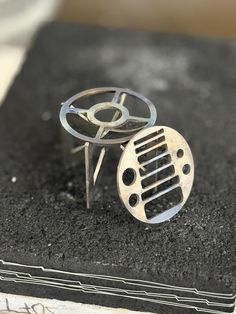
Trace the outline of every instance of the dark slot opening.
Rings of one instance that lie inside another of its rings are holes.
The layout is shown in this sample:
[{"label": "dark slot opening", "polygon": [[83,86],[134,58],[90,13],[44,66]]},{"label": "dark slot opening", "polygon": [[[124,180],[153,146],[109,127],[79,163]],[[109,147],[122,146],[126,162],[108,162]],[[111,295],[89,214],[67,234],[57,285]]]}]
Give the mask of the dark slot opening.
[{"label": "dark slot opening", "polygon": [[141,138],[134,142],[134,145],[137,145],[147,140],[151,139],[151,138],[160,134],[164,132],[164,129],[160,129],[159,131],[156,131],[146,136]]},{"label": "dark slot opening", "polygon": [[156,139],[155,139],[144,145],[143,145],[136,149],[136,153],[139,153],[146,150],[147,149],[160,143],[164,141],[165,141],[165,137],[164,135],[160,137]]},{"label": "dark slot opening", "polygon": [[164,144],[162,145],[157,148],[155,148],[147,153],[140,156],[138,158],[139,163],[143,163],[167,151],[167,146],[168,145]]},{"label": "dark slot opening", "polygon": [[145,200],[152,196],[157,194],[161,192],[178,183],[179,183],[179,176],[176,176],[172,178],[163,183],[156,187],[151,189],[146,192],[142,193],[142,199]]},{"label": "dark slot opening", "polygon": [[177,188],[162,196],[144,205],[146,206],[144,207],[147,218],[150,219],[163,212],[181,203],[183,198],[183,196],[182,191],[180,187],[177,187]]},{"label": "dark slot opening", "polygon": [[[169,176],[173,175],[175,172],[174,166],[173,165],[157,173],[146,178],[141,181],[142,187],[145,188],[145,187],[150,185],[153,184],[153,183],[168,177]],[[142,173],[145,174],[145,173],[146,172]]]}]

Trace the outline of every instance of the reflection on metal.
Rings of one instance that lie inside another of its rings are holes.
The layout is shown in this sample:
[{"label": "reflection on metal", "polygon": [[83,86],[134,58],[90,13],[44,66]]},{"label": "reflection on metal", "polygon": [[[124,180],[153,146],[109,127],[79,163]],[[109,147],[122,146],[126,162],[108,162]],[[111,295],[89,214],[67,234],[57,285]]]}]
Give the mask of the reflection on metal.
[{"label": "reflection on metal", "polygon": [[[95,189],[97,181],[102,169],[108,149],[115,145],[125,144],[137,131],[154,125],[156,120],[156,110],[154,105],[146,98],[142,95],[128,89],[117,88],[113,87],[105,87],[103,88],[96,88],[84,91],[72,97],[62,104],[60,112],[60,120],[62,125],[78,142],[76,148],[73,144],[73,140],[64,134],[63,135],[64,156],[75,155],[80,152],[84,154],[83,162],[85,166],[86,198],[87,208],[91,207],[91,203],[95,200],[95,195],[99,187]],[[146,115],[138,116],[129,111],[137,112],[137,102],[142,104],[141,112],[147,111]],[[84,99],[89,102],[89,109],[82,106]],[[97,102],[94,97],[103,97],[107,101]],[[74,126],[68,119],[74,118]],[[109,112],[113,113],[111,117],[107,118]],[[95,159],[97,153],[99,156],[96,162]],[[91,103],[88,101],[92,97]],[[132,104],[131,99],[135,101]]]},{"label": "reflection on metal", "polygon": [[95,171],[94,170],[93,180],[93,184],[96,184],[96,181],[101,167],[105,154],[105,150],[104,146],[101,150],[98,160]]},{"label": "reflection on metal", "polygon": [[182,208],[190,193],[192,186],[194,175],[194,163],[190,148],[184,138],[176,131],[168,127],[159,126],[155,126],[150,128],[142,130],[133,137],[126,146],[123,152],[118,166],[117,175],[117,182],[119,195],[125,206],[134,217],[141,221],[154,224],[163,222],[171,218]]},{"label": "reflection on metal", "polygon": [[165,284],[155,282],[129,278],[116,277],[112,276],[70,272],[53,269],[48,269],[41,266],[26,265],[22,264],[7,262],[0,260],[0,281],[32,285],[45,286],[55,289],[59,289],[71,291],[115,297],[132,299],[138,301],[160,305],[183,308],[183,314],[187,310],[194,310],[198,312],[218,314],[234,313],[235,307],[235,294],[217,293],[197,290],[196,288],[190,288]]}]

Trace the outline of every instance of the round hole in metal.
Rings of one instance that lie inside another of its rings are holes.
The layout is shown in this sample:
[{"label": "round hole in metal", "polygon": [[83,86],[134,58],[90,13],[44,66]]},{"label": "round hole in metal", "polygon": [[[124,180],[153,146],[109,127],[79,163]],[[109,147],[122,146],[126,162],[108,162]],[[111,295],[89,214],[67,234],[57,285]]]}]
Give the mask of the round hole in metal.
[{"label": "round hole in metal", "polygon": [[178,158],[182,158],[184,154],[184,151],[181,149],[180,148],[177,152],[177,156]]},{"label": "round hole in metal", "polygon": [[185,164],[182,169],[183,173],[186,175],[190,173],[191,168],[189,164]]},{"label": "round hole in metal", "polygon": [[134,207],[138,204],[139,198],[139,196],[137,194],[133,193],[134,194],[131,194],[129,198],[129,202],[130,206]]},{"label": "round hole in metal", "polygon": [[98,110],[95,114],[95,118],[100,121],[102,122],[106,122],[117,121],[121,116],[121,111],[119,109],[112,107],[110,107],[110,108]]},{"label": "round hole in metal", "polygon": [[124,184],[128,186],[133,184],[135,182],[136,178],[136,173],[134,169],[132,168],[127,168],[123,173],[122,179]]}]

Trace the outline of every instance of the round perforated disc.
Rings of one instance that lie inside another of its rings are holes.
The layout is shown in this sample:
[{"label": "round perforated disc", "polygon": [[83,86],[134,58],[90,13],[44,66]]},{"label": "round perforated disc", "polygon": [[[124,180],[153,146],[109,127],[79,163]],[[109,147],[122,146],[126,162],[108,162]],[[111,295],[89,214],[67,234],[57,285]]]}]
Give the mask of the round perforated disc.
[{"label": "round perforated disc", "polygon": [[191,151],[186,141],[178,132],[171,128],[163,126],[155,126],[140,131],[132,138],[126,146],[120,159],[117,171],[117,182],[119,195],[122,201],[131,214],[140,221],[153,224],[163,222],[170,219],[182,208],[188,197],[192,187],[194,175],[194,164]]}]

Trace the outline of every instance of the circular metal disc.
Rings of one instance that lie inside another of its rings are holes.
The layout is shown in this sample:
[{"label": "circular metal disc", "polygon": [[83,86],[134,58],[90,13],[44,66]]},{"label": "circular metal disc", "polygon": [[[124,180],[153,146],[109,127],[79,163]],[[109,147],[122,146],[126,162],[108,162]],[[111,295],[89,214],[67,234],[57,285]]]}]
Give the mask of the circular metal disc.
[{"label": "circular metal disc", "polygon": [[[105,145],[112,144],[118,144],[127,142],[133,135],[133,134],[141,129],[149,127],[154,125],[156,121],[156,109],[152,102],[142,95],[131,90],[127,89],[112,87],[100,87],[102,88],[97,88],[86,90],[73,96],[65,102],[62,105],[60,112],[60,120],[63,127],[73,136],[87,142]],[[93,137],[88,136],[83,134],[83,131],[79,132],[71,127],[67,120],[67,115],[74,114],[84,118],[93,126],[97,127],[97,134]],[[144,105],[146,105],[149,111],[149,117],[146,118],[138,116],[131,115],[126,107],[125,99],[126,95],[130,95],[142,101]],[[88,97],[94,95],[105,94],[107,93],[114,93],[114,95],[110,102],[104,102],[95,104],[88,109],[80,108],[75,108],[73,105],[74,102],[79,100],[84,97]],[[107,122],[100,121],[95,116],[96,112],[106,109],[116,109],[121,116],[117,119]],[[123,129],[121,128],[124,124],[130,121],[144,125],[129,129]],[[117,135],[113,138],[104,138],[110,131]],[[129,133],[132,132],[134,133],[128,136],[124,133]],[[119,138],[116,133],[121,133]]]},{"label": "circular metal disc", "polygon": [[194,176],[194,164],[191,151],[186,141],[178,132],[171,128],[163,126],[155,126],[140,131],[132,138],[126,146],[120,159],[117,171],[117,182],[119,195],[125,206],[134,217],[142,222],[154,224],[163,222],[171,218],[181,210],[189,195],[192,187]]}]

